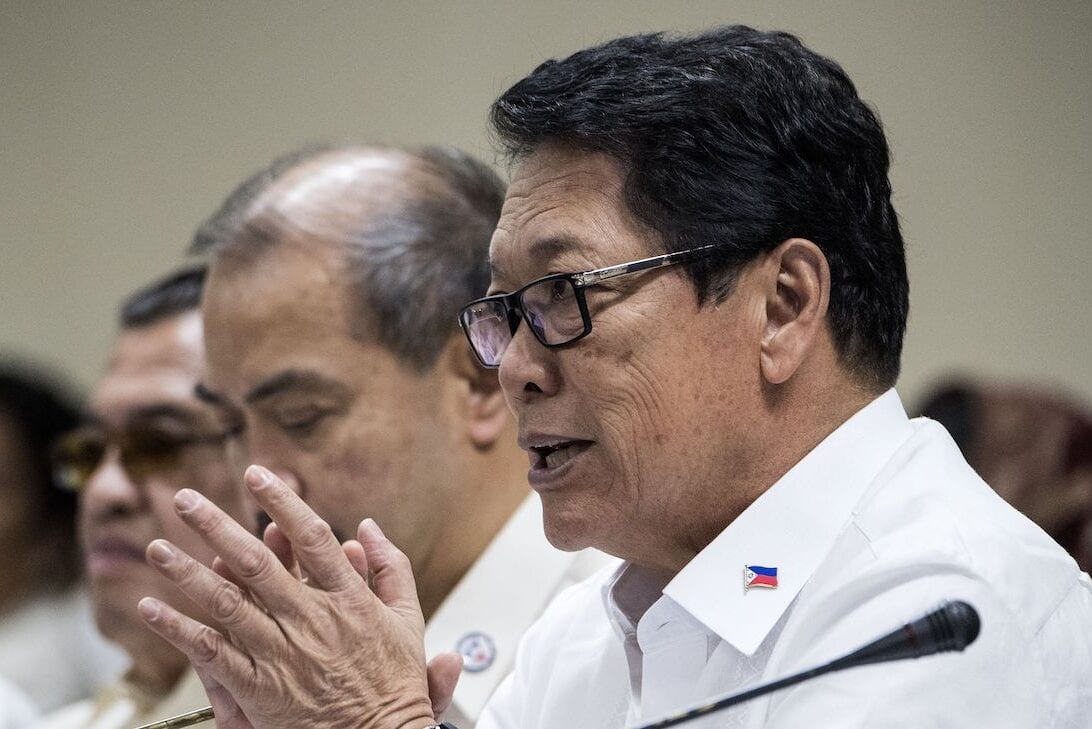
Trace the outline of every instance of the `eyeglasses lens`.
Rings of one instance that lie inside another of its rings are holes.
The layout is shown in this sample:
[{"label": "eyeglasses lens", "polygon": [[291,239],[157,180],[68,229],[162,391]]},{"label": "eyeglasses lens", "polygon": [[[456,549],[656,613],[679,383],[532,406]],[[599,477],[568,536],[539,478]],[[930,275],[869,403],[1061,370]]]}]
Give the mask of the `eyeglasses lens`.
[{"label": "eyeglasses lens", "polygon": [[465,309],[462,314],[462,320],[469,339],[477,355],[483,364],[489,367],[497,366],[512,337],[511,331],[503,303],[496,301],[486,301],[473,304]]},{"label": "eyeglasses lens", "polygon": [[570,279],[547,279],[527,288],[522,294],[522,304],[527,319],[530,323],[539,341],[547,345],[558,345],[567,343],[583,333],[585,325],[574,287]]},{"label": "eyeglasses lens", "polygon": [[[60,439],[52,452],[54,477],[58,486],[67,490],[78,491],[83,489],[105,456],[110,440],[106,433],[96,428],[83,428],[67,435]],[[140,430],[118,436],[116,440],[120,453],[121,463],[131,478],[141,480],[152,474],[177,467],[187,441],[149,430]]]},{"label": "eyeglasses lens", "polygon": [[66,490],[79,491],[87,481],[103,458],[107,444],[105,434],[92,429],[84,428],[65,435],[55,445],[52,452],[53,474],[57,486]]},{"label": "eyeglasses lens", "polygon": [[[520,299],[524,319],[530,324],[536,338],[548,347],[565,344],[583,335],[588,327],[573,282],[561,277],[536,283],[523,290]],[[489,367],[497,367],[513,336],[508,314],[500,300],[487,300],[469,305],[461,314],[463,326],[476,353],[483,364]]]}]

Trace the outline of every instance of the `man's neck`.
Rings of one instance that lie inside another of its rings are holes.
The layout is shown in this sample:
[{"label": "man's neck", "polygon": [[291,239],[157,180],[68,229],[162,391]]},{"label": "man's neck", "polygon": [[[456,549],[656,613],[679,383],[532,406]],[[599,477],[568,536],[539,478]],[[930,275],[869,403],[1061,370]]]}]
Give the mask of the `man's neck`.
[{"label": "man's neck", "polygon": [[427,563],[415,573],[422,610],[427,622],[477,560],[520,505],[531,493],[526,483],[526,457],[506,442],[504,452],[482,457],[474,468],[469,469],[465,488],[454,513],[445,515],[444,523],[447,529]]},{"label": "man's neck", "polygon": [[772,412],[763,429],[766,434],[761,455],[750,459],[750,470],[736,469],[717,478],[717,489],[710,490],[708,504],[696,510],[697,520],[678,529],[678,537],[665,545],[630,561],[648,568],[675,575],[737,518],[743,511],[840,426],[875,399],[880,393],[845,385],[811,391],[806,399],[798,398],[798,402],[783,402]]},{"label": "man's neck", "polygon": [[[160,701],[172,691],[184,673],[188,664],[180,657],[162,663],[150,660],[147,653],[133,652],[126,645],[126,650],[130,657],[136,656],[136,659],[124,675],[124,679],[138,694],[137,699],[150,705]],[[133,650],[141,651],[140,647]]]}]

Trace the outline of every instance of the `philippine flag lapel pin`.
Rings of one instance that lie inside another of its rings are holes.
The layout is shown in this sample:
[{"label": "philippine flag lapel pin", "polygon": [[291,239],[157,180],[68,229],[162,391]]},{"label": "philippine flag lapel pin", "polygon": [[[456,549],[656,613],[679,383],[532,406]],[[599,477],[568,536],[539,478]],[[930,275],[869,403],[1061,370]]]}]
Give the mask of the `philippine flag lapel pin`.
[{"label": "philippine flag lapel pin", "polygon": [[777,568],[755,565],[744,565],[744,586],[746,591],[752,588],[759,587],[773,589],[778,587]]}]

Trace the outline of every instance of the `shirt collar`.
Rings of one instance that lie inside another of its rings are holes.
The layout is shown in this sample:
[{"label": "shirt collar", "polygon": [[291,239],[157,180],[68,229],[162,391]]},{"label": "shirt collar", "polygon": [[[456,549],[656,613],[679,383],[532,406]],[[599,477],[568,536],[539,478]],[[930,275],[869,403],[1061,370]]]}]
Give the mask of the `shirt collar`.
[{"label": "shirt collar", "polygon": [[[670,581],[663,593],[744,655],[752,655],[834,545],[867,488],[900,445],[914,433],[896,391],[892,388],[848,419],[769,488]],[[752,564],[777,569],[777,586],[773,589],[744,586],[746,568]]]},{"label": "shirt collar", "polygon": [[425,636],[426,655],[447,651],[482,650],[493,655],[487,667],[474,671],[465,668],[455,691],[452,708],[463,718],[473,724],[498,684],[514,667],[515,655],[520,639],[554,596],[582,552],[562,552],[549,544],[544,535],[541,501],[532,494],[522,503],[434,614],[426,627]]}]

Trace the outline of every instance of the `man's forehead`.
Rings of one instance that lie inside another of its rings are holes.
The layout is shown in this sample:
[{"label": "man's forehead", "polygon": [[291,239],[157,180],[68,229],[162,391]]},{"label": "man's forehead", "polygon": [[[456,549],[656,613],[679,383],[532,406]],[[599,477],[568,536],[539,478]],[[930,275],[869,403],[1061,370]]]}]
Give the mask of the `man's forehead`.
[{"label": "man's forehead", "polygon": [[545,262],[569,253],[589,253],[587,243],[582,233],[604,225],[607,219],[624,215],[624,170],[621,163],[609,155],[552,144],[534,152],[516,167],[509,187],[501,217],[490,245],[490,264],[494,278],[508,278],[519,261],[533,260]]},{"label": "man's forehead", "polygon": [[142,370],[109,371],[94,390],[91,400],[91,411],[95,418],[109,425],[119,427],[137,420],[146,420],[155,418],[198,419],[207,415],[206,406],[195,397],[194,388],[199,374],[175,368],[165,367]]},{"label": "man's forehead", "polygon": [[106,368],[105,379],[138,380],[142,379],[161,380],[181,377],[196,378],[204,369],[205,358],[202,323],[198,312],[196,310],[145,326],[123,329],[116,340]]},{"label": "man's forehead", "polygon": [[203,374],[205,364],[200,317],[196,310],[148,325],[124,330],[119,334],[103,376],[94,389],[91,400],[92,411],[101,417],[125,417],[157,403],[171,403],[180,405],[195,405],[192,387]]},{"label": "man's forehead", "polygon": [[301,303],[298,299],[301,293],[332,287],[340,287],[345,252],[343,247],[320,237],[295,234],[281,237],[245,256],[223,256],[214,260],[210,268],[202,304],[207,329],[213,329],[219,322],[208,317],[209,309],[215,309],[218,315],[252,311],[256,308],[279,308]]},{"label": "man's forehead", "polygon": [[350,345],[353,338],[351,315],[352,300],[341,263],[330,246],[322,245],[309,250],[286,242],[266,252],[260,259],[234,266],[229,262],[214,264],[202,309],[205,323],[209,363],[209,377],[206,383],[211,390],[234,389],[235,382],[263,376],[270,369],[282,367],[284,359],[305,356],[300,350],[339,350]]},{"label": "man's forehead", "polygon": [[585,150],[566,145],[548,144],[529,154],[517,164],[507,191],[502,217],[507,213],[519,212],[530,202],[551,202],[558,204],[590,193],[614,197],[622,190],[625,178],[625,168],[619,160],[605,153]]}]

